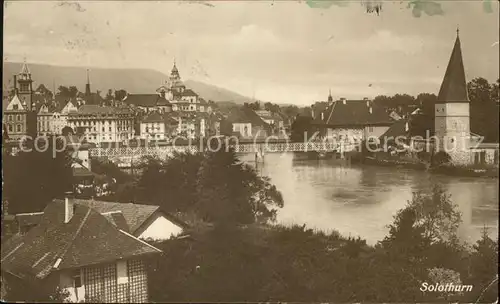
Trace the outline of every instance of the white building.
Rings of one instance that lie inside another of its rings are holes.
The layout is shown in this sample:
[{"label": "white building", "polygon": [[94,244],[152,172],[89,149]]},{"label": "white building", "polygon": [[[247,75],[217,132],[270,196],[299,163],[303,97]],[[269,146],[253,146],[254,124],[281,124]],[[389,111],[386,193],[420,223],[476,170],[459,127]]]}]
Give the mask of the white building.
[{"label": "white building", "polygon": [[133,114],[128,108],[118,108],[106,106],[92,105],[83,105],[75,112],[70,112],[68,115],[68,125],[73,129],[75,133],[82,133],[88,142],[95,143],[118,142],[127,141],[133,138],[134,134],[134,119]]}]

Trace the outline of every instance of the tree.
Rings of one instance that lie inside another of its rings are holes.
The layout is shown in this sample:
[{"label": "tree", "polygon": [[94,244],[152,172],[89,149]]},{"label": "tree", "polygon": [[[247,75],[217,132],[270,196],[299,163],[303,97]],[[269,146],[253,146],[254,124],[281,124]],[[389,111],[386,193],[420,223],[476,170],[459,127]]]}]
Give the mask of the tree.
[{"label": "tree", "polygon": [[109,106],[111,106],[113,104],[114,96],[113,98],[113,93],[112,89],[108,89],[108,91],[104,99],[105,104]]},{"label": "tree", "polygon": [[72,182],[71,159],[68,153],[64,149],[64,142],[58,138],[48,137],[42,140],[37,139],[38,148],[32,140],[25,143],[25,150],[31,149],[31,152],[20,152],[15,156],[5,153],[3,156],[4,185],[3,192],[3,197],[9,201],[9,207],[13,213],[30,212],[35,212],[43,210],[47,204],[55,198],[63,196],[65,192],[72,189]]},{"label": "tree", "polygon": [[60,288],[56,285],[51,285],[47,282],[43,281],[36,281],[32,279],[26,280],[22,280],[11,275],[2,275],[2,288],[4,291],[2,298],[3,301],[12,302],[28,302],[34,303],[38,302],[55,303],[62,303],[66,301],[70,295],[68,291]]},{"label": "tree", "polygon": [[467,284],[472,284],[474,287],[471,294],[467,295],[466,299],[470,301],[467,302],[493,303],[498,297],[498,242],[491,239],[488,234],[488,230],[484,227],[481,239],[477,241],[473,248],[470,264],[470,277],[464,282]]},{"label": "tree", "polygon": [[119,89],[121,90],[115,90],[114,94],[115,96],[114,95],[115,100],[119,100],[120,101],[124,99],[127,94],[127,91],[123,89]]},{"label": "tree", "polygon": [[192,213],[196,214],[203,220],[219,224],[250,223],[257,221],[273,220],[276,213],[275,208],[283,207],[283,200],[278,190],[272,185],[268,179],[258,176],[252,168],[241,163],[237,159],[234,151],[225,151],[224,147],[215,152],[209,152],[194,154],[180,153],[165,161],[153,158],[145,159],[143,173],[138,183],[138,196],[140,200],[161,205],[165,210]]},{"label": "tree", "polygon": [[475,78],[467,84],[468,93],[470,101],[470,126],[471,132],[479,134],[485,137],[485,142],[498,142],[498,133],[499,113],[495,95],[498,96],[498,83],[490,85],[486,79],[482,78]]},{"label": "tree", "polygon": [[53,98],[53,93],[42,84],[41,83],[35,91],[39,93],[47,99],[50,100]]}]

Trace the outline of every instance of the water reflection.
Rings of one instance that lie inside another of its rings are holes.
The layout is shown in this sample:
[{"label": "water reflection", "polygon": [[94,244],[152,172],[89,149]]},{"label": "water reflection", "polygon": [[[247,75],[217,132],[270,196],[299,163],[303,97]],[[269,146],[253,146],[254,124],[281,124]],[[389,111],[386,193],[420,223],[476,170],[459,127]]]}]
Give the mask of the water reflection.
[{"label": "water reflection", "polygon": [[[449,193],[453,202],[459,206],[463,222],[458,233],[463,240],[474,241],[480,236],[481,230],[485,225],[491,227],[489,231],[492,236],[496,236],[498,232],[498,181],[490,179],[462,178],[430,174],[426,172],[382,167],[360,166],[341,166],[330,161],[294,161],[292,152],[282,154],[266,154],[264,165],[259,163],[258,170],[261,174],[269,176],[284,196],[285,206],[278,214],[278,222],[286,224],[297,223],[328,231],[334,229],[345,235],[360,236],[372,244],[381,239],[388,233],[387,225],[391,223],[396,212],[405,206],[412,196],[412,192],[421,191],[430,191],[435,184],[441,184]],[[252,158],[242,155],[242,160],[252,163]]]}]

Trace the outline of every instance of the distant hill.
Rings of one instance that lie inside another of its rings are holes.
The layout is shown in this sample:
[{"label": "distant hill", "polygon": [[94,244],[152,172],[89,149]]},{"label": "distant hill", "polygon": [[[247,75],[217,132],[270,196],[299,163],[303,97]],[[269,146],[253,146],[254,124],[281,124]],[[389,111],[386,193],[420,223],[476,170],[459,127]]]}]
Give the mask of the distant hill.
[{"label": "distant hill", "polygon": [[[104,97],[108,89],[124,89],[130,93],[152,93],[169,77],[158,71],[150,69],[128,69],[90,68],[90,82],[92,91],[100,90],[103,97]],[[66,86],[74,85],[83,93],[87,81],[86,74],[86,68],[82,67],[69,67],[40,64],[28,63],[34,82],[34,90],[42,83],[52,92],[54,81],[56,88],[61,85]],[[205,99],[217,102],[233,102],[239,104],[246,102],[251,102],[251,98],[246,97],[234,92],[208,84],[192,80],[185,80],[186,86],[192,89]],[[22,63],[4,62],[3,67],[3,89],[10,89],[13,85],[13,75],[17,74],[21,69]]]},{"label": "distant hill", "polygon": [[251,98],[244,96],[229,90],[205,83],[192,80],[187,80],[183,83],[188,87],[192,89],[205,99],[208,100],[212,100],[216,102],[232,102],[238,104],[242,104],[246,102],[254,102]]},{"label": "distant hill", "polygon": [[[94,93],[97,90],[103,91],[101,95],[105,95],[108,89],[124,89],[131,93],[143,93],[154,92],[162,83],[167,77],[165,74],[151,69],[112,69],[90,68],[90,77],[91,89]],[[43,84],[51,91],[55,80],[56,90],[59,85],[69,86],[73,85],[83,92],[87,81],[86,74],[86,68],[82,67],[70,67],[56,66],[41,64],[28,64],[34,81],[34,90],[39,84]],[[22,63],[3,62],[3,88],[7,88],[12,87],[13,75],[18,73],[21,69]]]}]

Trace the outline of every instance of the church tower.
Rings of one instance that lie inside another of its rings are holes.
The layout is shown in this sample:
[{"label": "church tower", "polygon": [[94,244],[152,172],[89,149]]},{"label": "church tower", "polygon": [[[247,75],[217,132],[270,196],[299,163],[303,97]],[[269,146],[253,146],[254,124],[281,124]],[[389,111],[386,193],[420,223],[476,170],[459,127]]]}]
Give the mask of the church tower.
[{"label": "church tower", "polygon": [[450,155],[452,163],[457,164],[463,164],[468,162],[470,155],[469,151],[470,141],[470,125],[469,102],[468,94],[460,41],[459,32],[457,28],[457,35],[450,59],[443,79],[435,106],[435,126],[436,148],[440,151],[445,151]]},{"label": "church tower", "polygon": [[25,107],[27,111],[31,111],[34,108],[32,100],[33,90],[32,86],[33,80],[32,82],[31,73],[25,60],[20,71],[17,78],[17,83],[19,87],[17,94],[21,102]]}]

